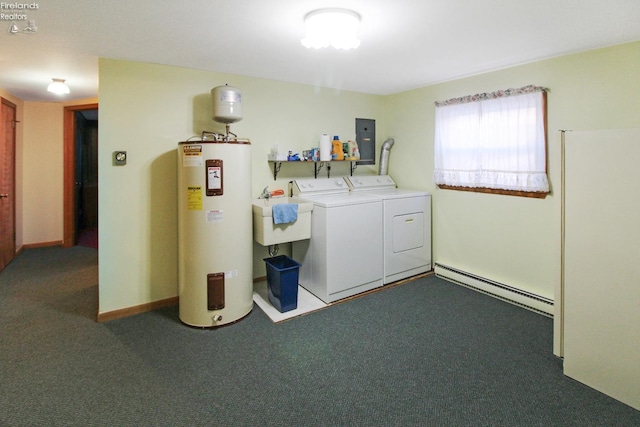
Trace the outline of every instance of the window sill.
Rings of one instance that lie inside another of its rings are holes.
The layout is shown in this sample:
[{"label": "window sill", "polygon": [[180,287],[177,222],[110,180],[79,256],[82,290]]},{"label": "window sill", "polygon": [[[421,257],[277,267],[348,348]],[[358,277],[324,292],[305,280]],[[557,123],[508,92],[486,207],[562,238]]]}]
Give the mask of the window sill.
[{"label": "window sill", "polygon": [[472,192],[481,193],[491,194],[506,195],[522,197],[544,199],[551,192],[533,192],[510,190],[497,189],[480,187],[463,187],[438,184],[438,188],[448,190],[452,190]]}]

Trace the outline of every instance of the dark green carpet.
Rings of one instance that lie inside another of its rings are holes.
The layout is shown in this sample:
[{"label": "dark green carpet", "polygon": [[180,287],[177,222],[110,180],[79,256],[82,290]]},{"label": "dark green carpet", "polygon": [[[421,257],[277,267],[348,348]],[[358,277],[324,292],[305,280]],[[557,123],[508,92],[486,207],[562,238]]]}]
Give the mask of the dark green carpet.
[{"label": "dark green carpet", "polygon": [[98,325],[94,320],[97,303],[97,251],[77,246],[71,249],[47,248],[26,250],[0,274],[0,426],[640,426],[640,412],[562,375],[562,361],[552,356],[552,320],[431,276],[344,303],[275,326],[257,307],[241,322],[215,330],[194,329],[179,323],[177,306]]}]

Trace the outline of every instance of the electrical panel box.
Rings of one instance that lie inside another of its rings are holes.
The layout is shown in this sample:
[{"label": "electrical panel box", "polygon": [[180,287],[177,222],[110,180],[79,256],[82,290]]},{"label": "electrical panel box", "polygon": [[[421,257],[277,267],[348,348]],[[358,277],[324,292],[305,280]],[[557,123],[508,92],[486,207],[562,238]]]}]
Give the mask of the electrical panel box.
[{"label": "electrical panel box", "polygon": [[356,118],[356,140],[360,154],[360,159],[356,164],[371,165],[375,164],[375,120],[371,119]]}]

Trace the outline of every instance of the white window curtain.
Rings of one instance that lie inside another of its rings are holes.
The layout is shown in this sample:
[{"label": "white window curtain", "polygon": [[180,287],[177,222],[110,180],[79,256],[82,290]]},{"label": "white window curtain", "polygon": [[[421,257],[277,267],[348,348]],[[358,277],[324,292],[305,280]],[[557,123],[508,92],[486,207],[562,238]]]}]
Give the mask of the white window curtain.
[{"label": "white window curtain", "polygon": [[435,124],[435,168],[433,176],[435,184],[463,187],[473,187],[532,192],[549,192],[546,168],[546,137],[544,103],[545,89],[533,85],[522,88],[475,95],[436,103]]}]

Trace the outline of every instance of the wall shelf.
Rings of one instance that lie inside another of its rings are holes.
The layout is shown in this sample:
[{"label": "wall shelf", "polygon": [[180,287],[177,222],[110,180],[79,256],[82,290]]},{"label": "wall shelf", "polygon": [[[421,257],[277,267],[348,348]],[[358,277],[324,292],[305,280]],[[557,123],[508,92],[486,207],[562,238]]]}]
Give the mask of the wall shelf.
[{"label": "wall shelf", "polygon": [[290,161],[268,160],[268,162],[272,164],[273,176],[275,181],[279,172],[281,168],[282,164],[296,164],[305,163],[314,165],[314,178],[317,178],[322,168],[326,166],[327,174],[327,178],[331,177],[330,176],[332,163],[350,163],[349,170],[350,168],[350,175],[353,176],[353,173],[357,167],[358,163],[358,160],[343,160],[321,161]]}]

